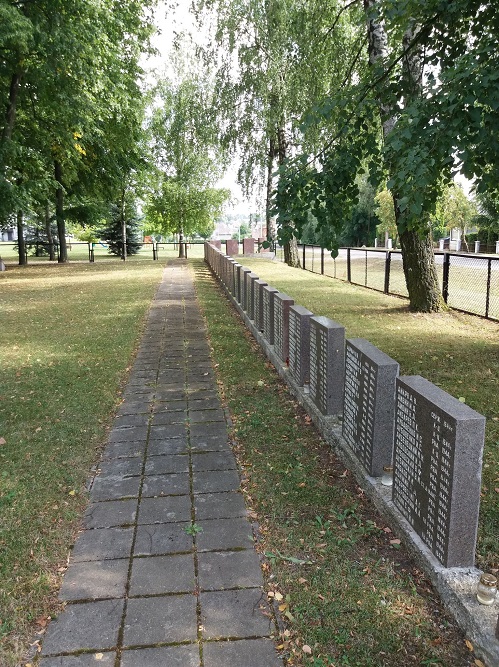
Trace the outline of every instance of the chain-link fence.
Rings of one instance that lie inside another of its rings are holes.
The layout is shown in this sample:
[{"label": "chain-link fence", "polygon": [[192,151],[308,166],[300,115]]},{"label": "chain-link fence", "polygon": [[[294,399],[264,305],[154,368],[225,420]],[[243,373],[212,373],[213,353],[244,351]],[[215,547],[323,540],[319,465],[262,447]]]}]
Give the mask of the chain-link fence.
[{"label": "chain-link fence", "polygon": [[[404,276],[401,250],[352,248],[340,248],[336,258],[332,258],[330,252],[318,246],[300,245],[299,250],[303,269],[363,286],[382,292],[408,298],[408,293]],[[499,320],[499,256],[484,256],[461,253],[435,251],[435,260],[440,287],[445,302],[454,309],[492,319]],[[282,248],[277,248],[276,260],[284,261]]]}]

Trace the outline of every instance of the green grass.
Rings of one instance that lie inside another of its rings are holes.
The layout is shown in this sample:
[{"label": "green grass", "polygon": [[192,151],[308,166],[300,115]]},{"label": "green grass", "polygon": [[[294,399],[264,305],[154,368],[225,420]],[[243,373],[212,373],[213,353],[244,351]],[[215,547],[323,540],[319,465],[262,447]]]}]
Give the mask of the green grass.
[{"label": "green grass", "polygon": [[400,375],[421,375],[457,398],[464,398],[467,404],[487,418],[477,556],[477,566],[488,571],[498,569],[497,539],[499,528],[499,323],[451,311],[435,315],[417,314],[409,312],[407,301],[297,269],[292,269],[283,264],[260,259],[244,258],[243,263],[268,283],[286,293],[314,313],[327,316],[345,326],[347,337],[364,337],[400,363]]},{"label": "green grass", "polygon": [[203,266],[199,261],[196,265],[198,294],[207,320],[221,391],[230,410],[238,459],[243,471],[243,484],[247,503],[260,531],[259,550],[265,555],[266,588],[280,608],[285,625],[280,644],[288,659],[287,665],[323,667],[396,667],[414,665],[437,665],[456,667],[474,664],[474,657],[464,643],[464,638],[446,613],[424,575],[419,571],[348,472],[320,437],[310,419],[298,406]]},{"label": "green grass", "polygon": [[57,609],[56,594],[62,572],[86,501],[85,484],[92,464],[96,462],[119,397],[146,313],[162,272],[162,262],[133,259],[127,262],[77,263],[66,265],[39,264],[23,268],[13,268],[0,275],[0,309],[2,313],[0,360],[0,595],[0,666],[17,665],[30,634],[43,628],[46,617]]}]

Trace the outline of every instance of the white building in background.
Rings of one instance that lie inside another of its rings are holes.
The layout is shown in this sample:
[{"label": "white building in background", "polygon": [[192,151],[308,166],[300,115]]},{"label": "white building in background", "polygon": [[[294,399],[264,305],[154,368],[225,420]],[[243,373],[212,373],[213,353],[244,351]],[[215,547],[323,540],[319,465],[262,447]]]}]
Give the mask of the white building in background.
[{"label": "white building in background", "polygon": [[17,233],[17,229],[15,228],[10,228],[12,229],[5,230],[1,232],[0,233],[0,240],[3,242],[13,242],[17,241],[18,238]]}]

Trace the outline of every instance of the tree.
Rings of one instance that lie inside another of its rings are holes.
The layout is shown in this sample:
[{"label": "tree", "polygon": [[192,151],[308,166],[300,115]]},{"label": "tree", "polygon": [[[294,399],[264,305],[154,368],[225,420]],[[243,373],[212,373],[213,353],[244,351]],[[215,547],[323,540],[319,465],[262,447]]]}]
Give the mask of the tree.
[{"label": "tree", "polygon": [[380,223],[376,228],[377,234],[378,236],[381,232],[385,238],[390,238],[395,239],[395,247],[398,235],[393,198],[392,194],[386,189],[384,189],[377,194],[375,198],[376,205],[376,214],[380,221]]},{"label": "tree", "polygon": [[133,197],[129,201],[119,202],[111,206],[108,221],[106,225],[97,231],[97,235],[107,242],[110,254],[119,256],[125,260],[127,256],[137,254],[142,246],[141,229],[138,215],[134,204]]},{"label": "tree", "polygon": [[200,76],[179,72],[184,78],[177,81],[162,79],[157,86],[155,104],[150,125],[153,155],[158,169],[157,182],[149,198],[146,212],[147,220],[165,232],[173,232],[179,235],[179,257],[184,254],[183,236],[198,233],[211,233],[214,228],[214,222],[220,215],[223,204],[231,196],[229,191],[212,187],[221,174],[224,162],[223,154],[218,143],[212,117],[210,113],[214,92],[208,81]]},{"label": "tree", "polygon": [[[5,116],[1,119],[0,152],[0,206],[6,216],[14,210],[29,211],[33,201],[32,183],[36,181],[38,190],[43,189],[45,201],[55,200],[61,262],[67,260],[65,241],[65,201],[85,174],[87,187],[93,178],[94,189],[98,189],[116,177],[111,156],[133,153],[130,143],[133,133],[128,134],[126,147],[123,119],[141,96],[139,85],[140,69],[138,63],[141,51],[147,49],[152,26],[147,11],[154,5],[155,0],[122,4],[107,0],[101,2],[40,0],[36,2],[2,2],[0,15],[6,19],[5,39],[0,66],[0,97],[5,103]],[[106,142],[110,127],[122,128],[120,141]],[[105,157],[105,164],[96,165],[97,149],[100,144],[106,147],[99,154]],[[87,169],[91,161],[94,169]]]}]

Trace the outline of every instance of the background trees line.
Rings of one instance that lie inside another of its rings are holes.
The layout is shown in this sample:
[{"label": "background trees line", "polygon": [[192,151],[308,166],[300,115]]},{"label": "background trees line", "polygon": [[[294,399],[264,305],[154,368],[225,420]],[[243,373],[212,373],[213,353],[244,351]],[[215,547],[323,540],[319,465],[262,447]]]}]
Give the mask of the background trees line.
[{"label": "background trees line", "polygon": [[440,308],[440,297],[432,257],[431,228],[443,223],[442,196],[458,169],[475,182],[478,194],[480,224],[493,230],[497,220],[499,70],[498,21],[492,2],[469,0],[337,0],[325,4],[319,0],[197,0],[192,4],[204,32],[214,32],[197,51],[196,62],[177,56],[173,75],[160,80],[153,93],[145,93],[139,54],[148,51],[156,0],[117,3],[113,0],[42,0],[38,2],[0,0],[0,87],[5,109],[1,131],[0,156],[1,215],[22,225],[25,214],[38,219],[43,227],[55,218],[62,262],[65,258],[65,220],[77,219],[85,227],[113,217],[110,211],[132,211],[140,198],[151,230],[190,232],[196,227],[208,234],[228,195],[215,187],[230,155],[241,158],[237,178],[247,195],[265,184],[267,229],[285,245],[288,264],[299,264],[295,239],[311,237],[334,253],[339,242],[361,242],[366,218],[371,236],[376,222],[371,203],[375,193],[386,188],[394,201],[393,215],[404,254],[404,268],[413,309],[431,311]]}]

